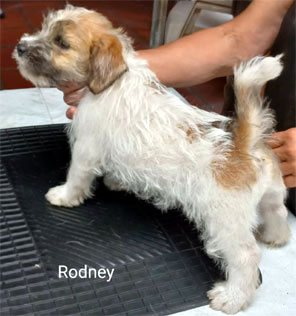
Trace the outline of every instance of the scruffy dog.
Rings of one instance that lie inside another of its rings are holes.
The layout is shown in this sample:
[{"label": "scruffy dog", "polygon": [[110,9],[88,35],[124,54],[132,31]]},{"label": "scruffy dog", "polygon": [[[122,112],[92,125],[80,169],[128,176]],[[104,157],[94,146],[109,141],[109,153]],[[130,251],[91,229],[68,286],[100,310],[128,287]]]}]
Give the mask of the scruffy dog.
[{"label": "scruffy dog", "polygon": [[22,75],[38,86],[58,86],[69,80],[84,83],[90,88],[81,101],[69,130],[70,141],[72,148],[72,159],[66,183],[50,189],[46,195],[47,200],[54,205],[70,207],[77,206],[91,195],[93,179],[97,176],[104,176],[105,183],[110,189],[117,190],[123,189],[132,192],[142,199],[148,200],[162,210],[181,208],[184,213],[201,230],[207,254],[221,262],[226,274],[226,281],[215,285],[208,293],[212,308],[233,314],[243,309],[249,304],[258,284],[258,268],[260,252],[254,236],[255,231],[262,241],[274,247],[283,246],[289,240],[289,228],[286,221],[287,211],[283,203],[286,192],[277,160],[264,141],[273,129],[273,115],[264,103],[260,94],[263,84],[280,75],[282,68],[280,57],[257,57],[235,69],[236,119],[230,119],[214,113],[209,113],[184,103],[159,82],[155,75],[147,68],[147,62],[137,58],[129,37],[120,29],[113,28],[111,23],[99,13],[68,5],[64,10],[49,13],[40,32],[22,37],[14,53]]}]

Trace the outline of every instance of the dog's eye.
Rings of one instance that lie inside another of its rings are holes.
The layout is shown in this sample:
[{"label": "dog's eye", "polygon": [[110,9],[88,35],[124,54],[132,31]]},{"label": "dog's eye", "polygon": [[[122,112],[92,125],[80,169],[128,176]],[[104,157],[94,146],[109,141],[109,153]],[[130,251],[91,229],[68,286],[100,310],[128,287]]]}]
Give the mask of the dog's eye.
[{"label": "dog's eye", "polygon": [[54,39],[54,43],[58,46],[63,49],[69,49],[70,47],[69,43],[63,40],[64,39],[60,36],[58,36]]}]

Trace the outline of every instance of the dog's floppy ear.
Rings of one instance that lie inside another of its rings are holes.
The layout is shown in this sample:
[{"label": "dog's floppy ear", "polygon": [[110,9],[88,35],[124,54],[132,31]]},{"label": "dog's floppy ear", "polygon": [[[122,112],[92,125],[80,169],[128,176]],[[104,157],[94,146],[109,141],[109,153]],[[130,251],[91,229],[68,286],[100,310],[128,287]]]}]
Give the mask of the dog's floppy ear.
[{"label": "dog's floppy ear", "polygon": [[90,90],[95,94],[99,93],[112,84],[122,73],[126,71],[127,67],[124,61],[122,54],[122,46],[119,40],[115,36],[107,34],[103,34],[96,39],[91,48],[90,53],[90,73],[88,85]]}]

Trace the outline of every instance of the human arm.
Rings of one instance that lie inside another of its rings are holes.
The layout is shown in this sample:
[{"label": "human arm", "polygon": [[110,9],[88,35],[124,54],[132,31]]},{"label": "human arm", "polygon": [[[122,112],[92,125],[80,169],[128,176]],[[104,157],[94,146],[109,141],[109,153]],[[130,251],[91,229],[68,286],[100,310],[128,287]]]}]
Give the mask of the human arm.
[{"label": "human arm", "polygon": [[283,19],[293,0],[254,0],[242,13],[229,22],[214,28],[203,30],[181,38],[174,42],[152,49],[146,50],[142,50],[138,52],[139,57],[147,60],[151,70],[155,72],[160,81],[168,86],[179,87],[191,86],[205,82],[217,77],[226,76],[232,74],[232,68],[241,61],[249,59],[257,55],[263,55],[270,48],[278,33]]}]

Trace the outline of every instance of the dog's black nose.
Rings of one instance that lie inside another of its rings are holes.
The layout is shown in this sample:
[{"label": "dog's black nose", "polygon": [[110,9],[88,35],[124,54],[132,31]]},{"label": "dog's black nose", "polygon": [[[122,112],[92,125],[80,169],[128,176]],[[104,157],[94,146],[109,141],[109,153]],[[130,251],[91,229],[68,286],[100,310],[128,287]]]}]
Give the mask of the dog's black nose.
[{"label": "dog's black nose", "polygon": [[20,57],[25,53],[26,49],[25,45],[21,43],[20,42],[17,46],[17,52],[19,57]]}]

